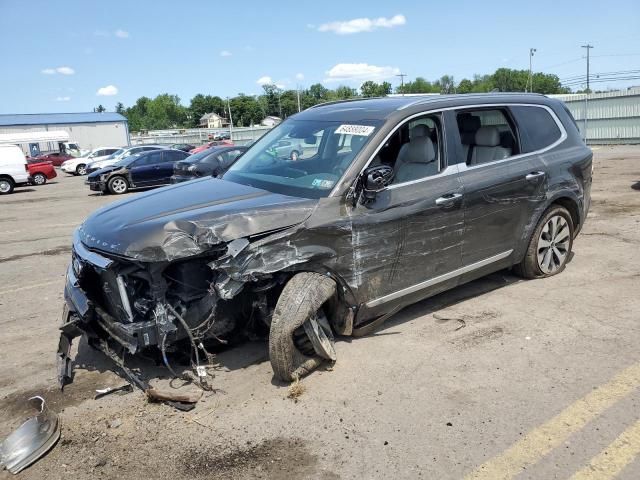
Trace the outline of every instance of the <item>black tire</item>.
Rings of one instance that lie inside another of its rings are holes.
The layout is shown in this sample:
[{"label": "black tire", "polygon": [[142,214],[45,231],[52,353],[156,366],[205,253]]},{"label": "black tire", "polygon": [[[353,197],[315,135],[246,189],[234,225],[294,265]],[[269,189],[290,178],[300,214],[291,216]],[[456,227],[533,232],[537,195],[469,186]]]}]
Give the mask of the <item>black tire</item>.
[{"label": "black tire", "polygon": [[[298,329],[312,316],[316,315],[324,303],[333,296],[336,290],[336,285],[334,281],[326,276],[315,273],[303,272],[295,275],[285,286],[277,302],[271,321],[269,340],[269,354],[272,367],[275,376],[284,381],[291,381],[302,377],[310,373],[323,363],[324,359],[308,348],[308,344],[303,347],[300,343],[300,334]],[[294,332],[296,332],[296,340],[294,343]],[[299,348],[305,349],[304,354]],[[333,341],[332,334],[329,340]]]},{"label": "black tire", "polygon": [[290,155],[290,159],[293,161],[297,161],[299,159],[299,155],[300,155],[298,151],[297,150],[293,150]]},{"label": "black tire", "polygon": [[113,177],[109,180],[107,185],[109,192],[115,195],[127,193],[129,186],[128,181],[123,177],[118,175]]},{"label": "black tire", "polygon": [[86,164],[80,164],[76,167],[75,174],[76,175],[81,176],[87,174],[86,169]]},{"label": "black tire", "polygon": [[12,193],[15,187],[15,183],[14,183],[13,179],[12,179],[8,177],[0,177],[0,195],[3,194],[8,194]]},{"label": "black tire", "polygon": [[43,173],[39,172],[38,172],[33,175],[33,178],[32,183],[35,185],[40,186],[38,185],[43,185],[47,182],[47,178]]},{"label": "black tire", "polygon": [[[572,218],[567,209],[559,205],[554,204],[545,212],[539,221],[532,235],[523,260],[518,264],[514,266],[514,271],[523,278],[532,279],[549,277],[561,273],[564,269],[571,254],[574,232],[574,227]],[[538,259],[538,254],[539,240],[543,230],[551,219],[560,216],[565,220],[569,230],[568,245],[564,259],[556,270],[549,272],[544,272]]]}]

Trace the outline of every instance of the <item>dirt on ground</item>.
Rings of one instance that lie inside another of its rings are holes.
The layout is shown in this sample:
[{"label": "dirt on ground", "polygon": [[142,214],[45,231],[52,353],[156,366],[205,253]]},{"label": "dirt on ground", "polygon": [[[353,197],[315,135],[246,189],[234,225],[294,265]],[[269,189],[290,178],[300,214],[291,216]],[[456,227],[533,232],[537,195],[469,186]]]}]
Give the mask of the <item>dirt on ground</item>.
[{"label": "dirt on ground", "polygon": [[[462,478],[524,438],[530,439],[527,452],[544,452],[517,472],[519,478],[567,478],[584,467],[640,418],[640,393],[636,386],[577,430],[552,442],[553,430],[543,435],[527,435],[640,360],[640,147],[600,147],[594,149],[595,165],[591,211],[583,230],[574,243],[574,254],[564,273],[545,280],[524,281],[505,270],[403,309],[370,337],[340,339],[336,346],[338,361],[302,380],[295,388],[273,379],[265,340],[250,341],[219,354],[209,381],[217,390],[206,393],[192,412],[181,412],[163,404],[149,403],[141,391],[95,399],[95,390],[127,383],[112,372],[110,362],[83,341],[74,343],[75,381],[61,393],[56,388],[55,356],[62,305],[62,294],[73,230],[90,212],[119,198],[92,194],[81,177],[60,175],[45,186],[20,188],[0,201],[0,439],[31,415],[25,400],[36,394],[44,396],[52,410],[60,413],[62,439],[45,457],[18,476],[25,479],[165,478],[180,479],[233,479]],[[629,460],[617,478],[640,479],[640,459]],[[169,384],[165,370],[158,366],[152,375]]]}]

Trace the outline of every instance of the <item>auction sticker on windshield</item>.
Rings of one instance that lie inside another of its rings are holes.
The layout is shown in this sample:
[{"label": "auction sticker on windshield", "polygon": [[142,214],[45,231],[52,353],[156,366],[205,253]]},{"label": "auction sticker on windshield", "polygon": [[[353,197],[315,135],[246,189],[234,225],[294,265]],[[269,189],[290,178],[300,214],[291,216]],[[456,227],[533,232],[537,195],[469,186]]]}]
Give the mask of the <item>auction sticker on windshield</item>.
[{"label": "auction sticker on windshield", "polygon": [[328,189],[332,188],[335,183],[334,181],[330,180],[318,179],[314,179],[312,183],[312,186],[324,189]]},{"label": "auction sticker on windshield", "polygon": [[364,136],[368,136],[374,131],[375,127],[371,126],[361,125],[353,125],[343,124],[338,127],[335,132],[337,134],[353,135]]}]

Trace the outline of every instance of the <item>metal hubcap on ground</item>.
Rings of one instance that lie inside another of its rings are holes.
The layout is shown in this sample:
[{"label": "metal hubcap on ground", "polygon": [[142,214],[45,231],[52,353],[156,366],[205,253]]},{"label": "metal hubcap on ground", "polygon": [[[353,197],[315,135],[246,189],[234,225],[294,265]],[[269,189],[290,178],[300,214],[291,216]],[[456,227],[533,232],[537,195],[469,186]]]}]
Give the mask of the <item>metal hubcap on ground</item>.
[{"label": "metal hubcap on ground", "polygon": [[324,314],[312,316],[304,322],[303,327],[305,332],[309,338],[316,354],[323,358],[334,361],[336,361],[337,357],[332,337],[330,326]]},{"label": "metal hubcap on ground", "polygon": [[113,180],[112,184],[113,190],[117,193],[123,193],[125,192],[127,187],[126,182],[122,179],[118,178]]},{"label": "metal hubcap on ground", "polygon": [[10,184],[8,181],[4,180],[0,180],[0,192],[5,193],[9,192],[10,188]]},{"label": "metal hubcap on ground", "polygon": [[34,178],[34,183],[37,185],[41,185],[45,183],[46,179],[43,175],[35,175]]},{"label": "metal hubcap on ground", "polygon": [[570,239],[570,231],[568,223],[566,219],[559,214],[550,218],[544,226],[539,237],[537,247],[537,258],[539,267],[544,273],[549,274],[553,273],[559,270],[564,264],[568,255]]}]

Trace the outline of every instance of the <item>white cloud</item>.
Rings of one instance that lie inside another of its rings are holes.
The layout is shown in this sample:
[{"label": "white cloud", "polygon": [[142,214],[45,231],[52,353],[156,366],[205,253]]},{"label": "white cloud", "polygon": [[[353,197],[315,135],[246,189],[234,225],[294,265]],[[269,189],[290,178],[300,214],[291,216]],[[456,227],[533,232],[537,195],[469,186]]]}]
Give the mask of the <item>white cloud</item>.
[{"label": "white cloud", "polygon": [[98,89],[97,94],[99,96],[113,96],[118,94],[118,88],[113,85],[109,85],[105,87],[103,87]]},{"label": "white cloud", "polygon": [[262,77],[261,77],[255,82],[259,85],[263,85],[272,84],[273,82],[272,78],[269,76],[264,76]]},{"label": "white cloud", "polygon": [[323,24],[318,27],[318,31],[323,32],[333,32],[341,35],[365,32],[369,32],[379,28],[391,28],[404,25],[406,21],[405,15],[399,14],[389,18],[381,17],[372,19],[368,18],[359,18],[346,21],[336,21]]},{"label": "white cloud", "polygon": [[377,81],[390,78],[400,73],[399,68],[387,66],[382,66],[369,65],[365,63],[341,63],[336,65],[326,72],[326,77],[323,82],[333,82],[355,80],[375,80]]},{"label": "white cloud", "polygon": [[220,52],[220,56],[224,57],[228,57],[232,56],[232,54],[231,52],[227,50],[224,50]]},{"label": "white cloud", "polygon": [[61,66],[63,67],[58,67],[56,68],[56,72],[61,74],[64,75],[71,75],[75,74],[75,70],[74,69],[67,66]]},{"label": "white cloud", "polygon": [[295,76],[296,80],[300,80],[298,81],[304,80],[304,74],[302,73],[297,73]]},{"label": "white cloud", "polygon": [[41,71],[42,74],[49,75],[53,75],[57,73],[64,75],[71,75],[75,74],[75,70],[73,68],[66,66],[60,66],[62,67],[50,68],[46,68],[42,70]]},{"label": "white cloud", "polygon": [[61,102],[71,101],[70,100],[72,99],[68,96],[59,96],[54,100]]},{"label": "white cloud", "polygon": [[129,32],[119,29],[115,31],[114,34],[116,37],[124,39],[129,38],[130,35]]}]

